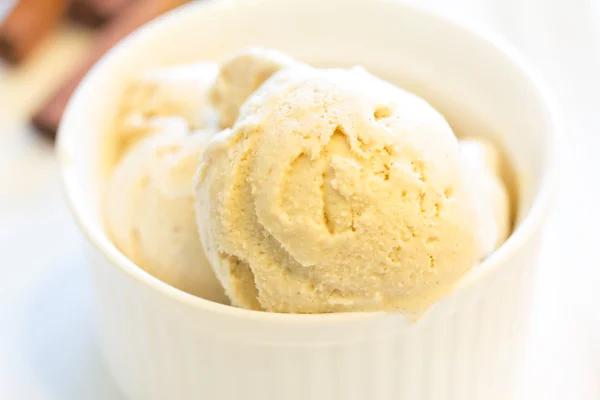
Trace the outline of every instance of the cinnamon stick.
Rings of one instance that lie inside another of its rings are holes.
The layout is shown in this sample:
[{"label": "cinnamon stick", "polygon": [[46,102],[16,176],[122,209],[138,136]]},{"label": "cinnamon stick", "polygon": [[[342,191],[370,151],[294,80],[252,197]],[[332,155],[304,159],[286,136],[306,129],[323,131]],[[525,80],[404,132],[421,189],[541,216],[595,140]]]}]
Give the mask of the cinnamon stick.
[{"label": "cinnamon stick", "polygon": [[71,19],[77,22],[94,27],[100,26],[106,23],[111,18],[115,16],[129,4],[137,0],[73,0],[69,9],[69,15]]},{"label": "cinnamon stick", "polygon": [[32,119],[32,123],[43,135],[54,138],[62,115],[70,97],[74,90],[90,68],[112,47],[121,39],[140,26],[160,15],[188,1],[186,0],[138,0],[127,6],[119,15],[112,19],[98,35],[94,41],[92,48],[84,62],[76,69],[64,83],[42,106],[35,114]]},{"label": "cinnamon stick", "polygon": [[20,62],[28,56],[32,51],[54,27],[61,19],[67,10],[68,0],[20,0],[10,12],[0,27],[0,57],[11,64],[15,64]]}]

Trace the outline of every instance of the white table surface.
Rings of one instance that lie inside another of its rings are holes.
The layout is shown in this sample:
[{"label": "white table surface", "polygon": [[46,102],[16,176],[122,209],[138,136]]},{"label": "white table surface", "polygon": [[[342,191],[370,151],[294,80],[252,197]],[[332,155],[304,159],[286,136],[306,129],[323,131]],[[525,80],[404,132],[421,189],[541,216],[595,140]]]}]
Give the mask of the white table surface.
[{"label": "white table surface", "polygon": [[[87,270],[80,251],[81,238],[62,200],[56,161],[50,143],[35,136],[25,123],[30,112],[70,68],[89,40],[85,32],[61,27],[24,66],[16,70],[0,67],[0,273],[0,399],[123,400],[102,362],[87,280]],[[555,0],[550,11],[540,13],[540,0],[527,0],[522,12],[537,16],[525,25],[514,15],[516,0],[503,2],[511,13],[469,8],[475,0],[461,0],[463,13],[467,10],[500,29],[536,63],[553,88],[564,116],[566,144],[562,175],[562,192],[547,230],[541,259],[528,353],[519,399],[545,399],[596,400],[600,398],[600,262],[595,228],[600,222],[600,162],[597,154],[600,149],[599,74],[592,9],[586,0]],[[443,0],[430,0],[439,7]]]}]

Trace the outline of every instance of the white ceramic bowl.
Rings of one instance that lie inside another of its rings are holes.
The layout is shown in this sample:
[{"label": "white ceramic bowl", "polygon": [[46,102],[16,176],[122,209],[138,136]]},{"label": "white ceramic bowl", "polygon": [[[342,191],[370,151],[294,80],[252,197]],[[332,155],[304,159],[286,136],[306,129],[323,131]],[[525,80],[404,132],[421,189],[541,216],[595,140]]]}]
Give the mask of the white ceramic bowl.
[{"label": "white ceramic bowl", "polygon": [[[548,100],[535,77],[511,49],[447,19],[411,5],[383,0],[313,0],[222,2],[204,1],[186,6],[142,28],[110,52],[86,78],[73,97],[61,125],[58,146],[63,169],[65,191],[79,225],[87,237],[104,351],[112,372],[126,394],[134,400],[169,399],[344,400],[433,399],[508,399],[518,375],[530,304],[532,281],[540,233],[554,193],[556,126]],[[503,144],[521,180],[518,225],[512,237],[493,255],[460,282],[454,291],[414,324],[395,313],[367,313],[316,315],[288,315],[248,311],[210,302],[179,291],[150,276],[122,255],[106,236],[99,206],[114,143],[109,128],[122,87],[133,75],[151,66],[201,60],[217,60],[248,45],[272,46],[310,63],[342,65],[359,64],[395,80],[431,101],[461,133],[489,135]]]}]

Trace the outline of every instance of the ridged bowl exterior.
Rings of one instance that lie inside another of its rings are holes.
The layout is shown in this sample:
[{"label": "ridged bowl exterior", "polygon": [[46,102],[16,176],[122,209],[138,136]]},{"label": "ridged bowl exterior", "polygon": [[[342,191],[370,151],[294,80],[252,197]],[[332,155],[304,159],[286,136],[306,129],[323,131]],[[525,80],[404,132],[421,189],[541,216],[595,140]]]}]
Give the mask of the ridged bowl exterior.
[{"label": "ridged bowl exterior", "polygon": [[[522,349],[525,343],[537,244],[532,244],[522,249],[495,279],[457,299],[454,311],[438,320],[423,320],[403,329],[378,332],[341,343],[320,342],[318,338],[319,327],[315,326],[314,340],[302,342],[302,337],[286,336],[287,342],[273,343],[245,337],[243,329],[220,333],[194,308],[181,309],[179,305],[120,272],[95,249],[90,248],[105,354],[115,378],[131,400],[195,399],[246,400],[452,400],[509,399],[519,372]],[[265,324],[264,329],[276,334],[277,327]],[[388,314],[377,318],[396,318]]]}]

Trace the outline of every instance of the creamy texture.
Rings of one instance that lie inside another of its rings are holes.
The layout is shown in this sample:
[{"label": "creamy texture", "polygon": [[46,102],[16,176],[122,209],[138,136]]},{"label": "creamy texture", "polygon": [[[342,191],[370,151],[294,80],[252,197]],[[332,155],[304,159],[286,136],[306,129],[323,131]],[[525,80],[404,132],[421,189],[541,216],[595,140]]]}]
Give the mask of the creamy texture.
[{"label": "creamy texture", "polygon": [[175,66],[154,68],[138,77],[125,89],[116,126],[124,150],[145,135],[155,132],[154,118],[176,116],[182,118],[190,130],[207,128],[214,129],[216,125],[216,116],[214,110],[210,107],[206,92],[214,82],[218,72],[217,64],[206,62],[200,62]]},{"label": "creamy texture", "polygon": [[[110,235],[119,249],[147,272],[173,286],[203,298],[240,307],[277,312],[315,313],[350,311],[395,310],[418,314],[448,292],[459,278],[506,240],[510,231],[509,200],[501,177],[498,151],[488,142],[472,138],[458,141],[442,116],[423,100],[367,73],[362,69],[314,69],[274,50],[251,47],[227,60],[219,69],[214,63],[198,63],[153,69],[140,76],[125,90],[115,127],[121,156],[109,180],[105,198],[105,214]],[[216,127],[231,128],[216,134]]]},{"label": "creamy texture", "polygon": [[217,302],[226,303],[227,299],[204,254],[196,226],[192,182],[202,152],[213,131],[208,130],[189,133],[186,121],[178,117],[154,118],[150,123],[155,133],[139,141],[124,155],[115,167],[108,183],[105,199],[105,213],[109,231],[116,246],[137,265],[159,279],[186,292]]},{"label": "creamy texture", "polygon": [[255,47],[249,48],[225,61],[221,66],[217,77],[209,92],[209,99],[219,114],[219,123],[222,128],[227,128],[232,126],[237,118],[240,107],[253,92],[266,80],[281,68],[298,64],[295,60],[288,56],[275,50]]},{"label": "creamy texture", "polygon": [[493,213],[487,215],[493,219],[491,225],[495,230],[491,230],[487,233],[491,238],[491,233],[495,231],[494,241],[490,240],[485,256],[490,253],[505,242],[511,232],[510,202],[506,187],[502,179],[502,175],[500,155],[497,149],[490,143],[480,138],[460,138],[460,147],[466,160],[471,164],[479,190],[480,202],[491,204],[493,209]]},{"label": "creamy texture", "polygon": [[445,119],[424,100],[372,76],[363,70],[315,69],[301,65],[281,70],[259,88],[242,107],[239,118],[232,128],[216,135],[205,151],[196,179],[196,215],[203,245],[218,277],[234,305],[277,312],[307,313],[378,310],[421,311],[445,294],[458,279],[488,253],[497,236],[491,204],[478,194],[477,178],[464,158],[457,140]]}]

